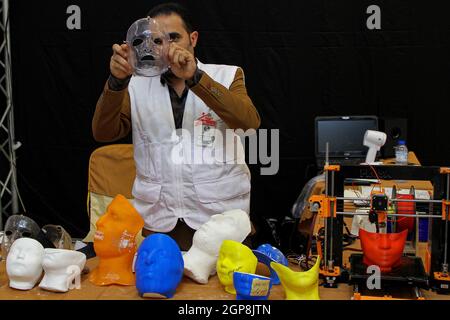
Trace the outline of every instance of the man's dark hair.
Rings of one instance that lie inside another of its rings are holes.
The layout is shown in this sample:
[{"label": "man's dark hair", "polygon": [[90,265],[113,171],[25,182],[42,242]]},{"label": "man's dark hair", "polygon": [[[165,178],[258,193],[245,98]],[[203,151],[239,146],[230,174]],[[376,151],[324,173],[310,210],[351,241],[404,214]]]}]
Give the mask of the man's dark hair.
[{"label": "man's dark hair", "polygon": [[152,8],[147,15],[153,18],[163,15],[168,15],[175,14],[179,16],[183,20],[184,26],[186,30],[189,34],[194,31],[191,16],[188,10],[180,4],[171,2],[169,3],[163,3]]}]

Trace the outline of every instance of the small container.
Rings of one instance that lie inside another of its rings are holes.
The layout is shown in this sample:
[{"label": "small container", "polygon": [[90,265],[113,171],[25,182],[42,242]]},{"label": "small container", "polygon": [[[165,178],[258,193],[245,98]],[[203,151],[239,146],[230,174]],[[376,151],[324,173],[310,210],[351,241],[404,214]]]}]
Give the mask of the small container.
[{"label": "small container", "polygon": [[408,149],[404,140],[400,140],[399,139],[398,144],[395,148],[396,162],[397,165],[408,165]]}]

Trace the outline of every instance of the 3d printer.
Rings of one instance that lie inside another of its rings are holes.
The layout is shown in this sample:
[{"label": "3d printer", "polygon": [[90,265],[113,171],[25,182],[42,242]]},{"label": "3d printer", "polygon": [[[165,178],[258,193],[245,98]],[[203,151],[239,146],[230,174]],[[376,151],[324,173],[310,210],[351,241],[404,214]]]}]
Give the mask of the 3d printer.
[{"label": "3d printer", "polygon": [[[389,223],[394,228],[407,228],[411,219],[420,218],[429,220],[429,230],[427,246],[424,263],[420,257],[408,255],[402,255],[400,265],[389,272],[381,272],[381,282],[384,287],[392,287],[407,286],[415,291],[417,299],[422,297],[419,288],[432,289],[440,293],[450,293],[450,276],[448,268],[449,248],[449,217],[450,195],[450,168],[411,166],[374,166],[368,165],[354,166],[325,165],[325,194],[315,195],[309,199],[311,212],[317,214],[324,224],[323,247],[318,242],[318,252],[322,257],[321,275],[325,280],[325,287],[336,287],[338,282],[347,282],[354,285],[355,294],[360,295],[360,290],[366,286],[367,280],[370,276],[367,272],[367,267],[363,262],[363,254],[351,254],[349,268],[343,262],[343,240],[344,217],[368,216],[370,221],[376,225],[377,233]],[[344,197],[344,185],[348,179],[405,180],[430,181],[433,187],[433,197],[429,200],[422,200],[416,199],[412,196],[399,196],[394,189],[390,198],[381,188],[374,188],[369,198],[364,199]],[[366,212],[353,212],[344,210],[344,201],[366,200],[371,206]],[[416,204],[421,204],[421,211],[416,210]]]}]

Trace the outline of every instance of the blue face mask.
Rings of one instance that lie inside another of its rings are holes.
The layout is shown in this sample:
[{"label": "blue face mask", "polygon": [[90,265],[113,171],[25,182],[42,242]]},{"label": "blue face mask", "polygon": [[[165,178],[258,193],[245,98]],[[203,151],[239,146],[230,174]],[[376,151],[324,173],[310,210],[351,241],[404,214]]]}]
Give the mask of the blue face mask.
[{"label": "blue face mask", "polygon": [[183,276],[184,264],[181,252],[176,242],[169,236],[162,234],[155,234],[146,238],[139,247],[135,266],[136,276],[136,286],[140,296],[151,298],[172,298]]},{"label": "blue face mask", "polygon": [[269,244],[263,244],[253,251],[259,262],[264,264],[269,267],[270,271],[270,277],[274,285],[278,285],[281,283],[279,278],[276,272],[271,268],[270,263],[275,262],[283,265],[288,267],[288,260],[283,254],[280,250],[274,247]]},{"label": "blue face mask", "polygon": [[270,291],[272,287],[272,283],[270,278],[258,275],[239,272],[234,272],[233,277],[233,284],[236,290],[236,300],[267,300],[270,294]]}]

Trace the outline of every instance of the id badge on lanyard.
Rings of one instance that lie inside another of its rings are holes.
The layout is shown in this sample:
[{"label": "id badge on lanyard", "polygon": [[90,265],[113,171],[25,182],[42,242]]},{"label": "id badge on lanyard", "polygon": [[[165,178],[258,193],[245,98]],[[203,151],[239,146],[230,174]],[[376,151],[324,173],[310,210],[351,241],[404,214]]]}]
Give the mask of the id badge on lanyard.
[{"label": "id badge on lanyard", "polygon": [[197,134],[196,139],[196,145],[203,147],[213,147],[215,140],[215,135],[217,123],[212,117],[211,113],[203,113],[198,119],[194,121],[194,127]]}]

